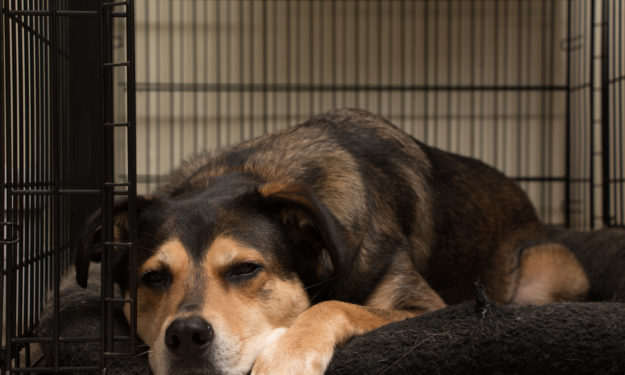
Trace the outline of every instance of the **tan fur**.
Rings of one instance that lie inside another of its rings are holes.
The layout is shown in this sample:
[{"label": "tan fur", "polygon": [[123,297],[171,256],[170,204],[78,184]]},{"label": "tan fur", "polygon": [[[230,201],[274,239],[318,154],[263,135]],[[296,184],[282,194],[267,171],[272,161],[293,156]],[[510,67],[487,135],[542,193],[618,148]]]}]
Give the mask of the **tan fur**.
[{"label": "tan fur", "polygon": [[339,301],[326,301],[315,305],[301,314],[287,332],[274,343],[261,352],[252,369],[252,375],[287,374],[322,374],[331,360],[335,345],[340,345],[353,336],[359,335],[377,328],[388,323],[408,317],[410,314],[386,311],[379,313],[374,309]]},{"label": "tan fur", "polygon": [[520,273],[517,289],[512,299],[513,303],[522,305],[529,304],[544,304],[557,301],[563,301],[580,299],[585,297],[589,288],[589,281],[581,265],[572,253],[565,247],[559,244],[549,243],[531,247],[525,250],[521,257]]},{"label": "tan fur", "polygon": [[[296,278],[285,280],[276,276],[272,259],[266,259],[257,251],[226,237],[219,237],[212,244],[200,266],[202,282],[197,281],[196,266],[188,256],[184,246],[177,240],[170,240],[155,252],[140,268],[139,275],[147,271],[168,267],[173,277],[171,287],[165,292],[154,291],[142,286],[138,287],[138,333],[146,343],[153,347],[150,357],[152,367],[157,374],[168,372],[167,350],[164,344],[165,331],[171,322],[177,318],[198,313],[211,324],[215,333],[214,344],[216,361],[215,365],[226,374],[243,372],[250,368],[259,352],[278,338],[310,304],[300,281]],[[229,285],[224,279],[224,273],[232,264],[251,261],[262,264],[265,268],[256,278],[240,285]],[[199,312],[179,311],[183,299],[193,288],[198,288],[200,283],[203,287],[203,303]]]},{"label": "tan fur", "polygon": [[[183,298],[189,286],[187,278],[190,266],[190,260],[184,247],[178,239],[172,239],[163,244],[138,270],[138,278],[147,271],[158,270],[166,266],[173,276],[172,288],[165,294],[146,288],[140,283],[137,290],[137,332],[146,344],[153,345],[158,336],[164,321],[173,314]],[[124,313],[129,321],[130,309],[127,303],[124,308]]]},{"label": "tan fur", "polygon": [[[204,316],[218,315],[230,318],[230,331],[241,337],[248,335],[251,325],[256,333],[266,329],[290,326],[299,314],[309,306],[309,301],[300,282],[283,280],[277,277],[272,267],[272,259],[264,259],[258,251],[244,246],[229,238],[219,237],[211,246],[204,261],[203,268],[209,278],[205,292]],[[253,261],[263,264],[268,269],[243,286],[227,287],[222,280],[221,274],[232,264]],[[266,291],[272,291],[268,296],[262,296]],[[249,324],[251,320],[255,321],[254,325]]]}]

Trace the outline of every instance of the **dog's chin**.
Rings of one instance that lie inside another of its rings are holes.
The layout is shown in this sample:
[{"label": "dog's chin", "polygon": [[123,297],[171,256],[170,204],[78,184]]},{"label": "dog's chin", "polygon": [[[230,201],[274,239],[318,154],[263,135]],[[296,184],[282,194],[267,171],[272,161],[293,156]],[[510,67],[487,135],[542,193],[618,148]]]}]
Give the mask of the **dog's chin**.
[{"label": "dog's chin", "polygon": [[199,362],[194,363],[184,362],[171,362],[167,371],[162,374],[171,375],[177,374],[200,375],[226,375],[223,373],[218,371],[214,368],[207,364]]},{"label": "dog's chin", "polygon": [[176,375],[180,374],[197,375],[245,375],[250,371],[242,371],[244,372],[230,370],[218,369],[209,361],[203,358],[200,358],[192,360],[174,360],[165,355],[166,358],[150,358],[150,364],[155,375]]},{"label": "dog's chin", "polygon": [[215,366],[203,356],[191,359],[181,360],[172,357],[167,350],[163,350],[165,346],[159,345],[159,341],[157,341],[154,346],[152,351],[150,351],[149,360],[150,366],[154,375],[171,375],[178,374],[201,375],[230,375],[215,368]]},{"label": "dog's chin", "polygon": [[182,362],[178,363],[172,362],[166,369],[153,369],[153,373],[156,375],[177,375],[181,374],[198,375],[247,375],[251,373],[251,368],[245,371],[227,370],[219,370],[207,364],[191,364],[187,362]]},{"label": "dog's chin", "polygon": [[215,368],[209,365],[199,364],[198,365],[185,362],[177,363],[173,362],[165,368],[159,368],[157,369],[153,368],[153,373],[156,375],[177,375],[181,374],[196,375],[249,375],[251,371],[251,368],[246,371],[240,372],[229,370],[224,371],[215,369]]},{"label": "dog's chin", "polygon": [[191,359],[181,360],[174,358],[166,351],[158,350],[158,345],[156,345],[154,350],[151,351],[149,357],[150,366],[154,375],[176,375],[180,374],[199,375],[246,375],[250,373],[253,363],[253,359],[250,361],[241,361],[234,365],[228,365],[219,360],[214,360],[210,354]]}]

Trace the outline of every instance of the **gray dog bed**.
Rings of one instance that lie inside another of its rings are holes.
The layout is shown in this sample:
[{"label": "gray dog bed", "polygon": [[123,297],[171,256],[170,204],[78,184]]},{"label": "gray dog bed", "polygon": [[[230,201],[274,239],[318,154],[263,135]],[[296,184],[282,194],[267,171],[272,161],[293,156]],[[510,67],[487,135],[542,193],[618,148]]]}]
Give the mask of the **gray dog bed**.
[{"label": "gray dog bed", "polygon": [[[625,229],[607,229],[591,233],[571,231],[552,228],[549,235],[554,239],[570,246],[584,265],[591,280],[591,299],[611,302],[558,303],[540,307],[516,307],[498,306],[490,303],[478,285],[476,289],[476,299],[414,318],[391,324],[353,339],[337,350],[327,374],[436,374],[440,373],[585,374],[625,374],[625,304],[617,301],[625,302]],[[61,335],[66,336],[98,335],[100,327],[99,283],[94,279],[85,290],[71,283],[63,288],[63,301],[75,301],[61,307]],[[95,343],[63,344],[60,358],[63,366],[91,366],[99,364],[99,345]],[[110,362],[106,374],[149,374],[146,354]],[[115,332],[120,335],[128,334],[128,328],[120,310],[116,310]],[[53,323],[50,315],[44,315],[40,325],[40,334],[51,335]],[[51,347],[43,347],[45,355],[51,359]],[[123,351],[128,349],[121,343],[116,349]]]}]

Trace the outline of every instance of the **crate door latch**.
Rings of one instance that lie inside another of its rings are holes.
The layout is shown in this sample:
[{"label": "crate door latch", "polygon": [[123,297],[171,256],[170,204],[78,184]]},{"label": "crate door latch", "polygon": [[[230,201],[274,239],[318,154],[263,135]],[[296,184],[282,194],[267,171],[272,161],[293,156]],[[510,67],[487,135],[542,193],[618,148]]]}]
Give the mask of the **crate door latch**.
[{"label": "crate door latch", "polygon": [[7,232],[7,236],[10,232],[12,234],[12,238],[4,239],[6,238],[1,238],[0,240],[0,244],[5,245],[15,244],[19,242],[20,240],[20,226],[18,223],[8,222],[0,222],[1,227],[6,227],[8,228]]}]

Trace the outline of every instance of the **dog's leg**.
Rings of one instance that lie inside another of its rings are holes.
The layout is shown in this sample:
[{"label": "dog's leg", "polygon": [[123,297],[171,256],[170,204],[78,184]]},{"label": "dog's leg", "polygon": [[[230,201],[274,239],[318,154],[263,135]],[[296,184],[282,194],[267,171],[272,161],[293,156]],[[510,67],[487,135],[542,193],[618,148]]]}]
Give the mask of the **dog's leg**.
[{"label": "dog's leg", "polygon": [[582,267],[575,257],[565,246],[554,243],[547,243],[534,246],[524,250],[521,256],[520,263],[519,277],[516,290],[512,298],[512,303],[521,305],[532,304],[543,304],[558,301],[576,300],[585,297],[589,288],[589,282]]},{"label": "dog's leg", "polygon": [[421,274],[413,269],[409,256],[405,253],[400,253],[395,255],[394,261],[365,303],[365,305],[371,307],[383,310],[392,310],[409,311],[414,316],[427,312],[437,310],[445,307],[446,305],[442,298],[433,290]]},{"label": "dog's leg", "polygon": [[389,311],[338,301],[325,301],[311,307],[299,316],[286,333],[270,346],[264,349],[256,359],[251,374],[256,375],[283,375],[292,374],[311,375],[323,374],[332,357],[334,348],[354,336],[362,334],[394,321],[402,320],[414,314],[402,311]]},{"label": "dog's leg", "polygon": [[410,261],[406,254],[398,254],[383,278],[366,301],[366,306],[337,301],[327,301],[314,305],[299,316],[291,327],[273,344],[262,351],[257,358],[252,370],[252,375],[282,374],[323,374],[331,359],[335,348],[351,338],[392,322],[401,320],[445,307],[445,303],[430,287],[420,274],[412,269]]}]

